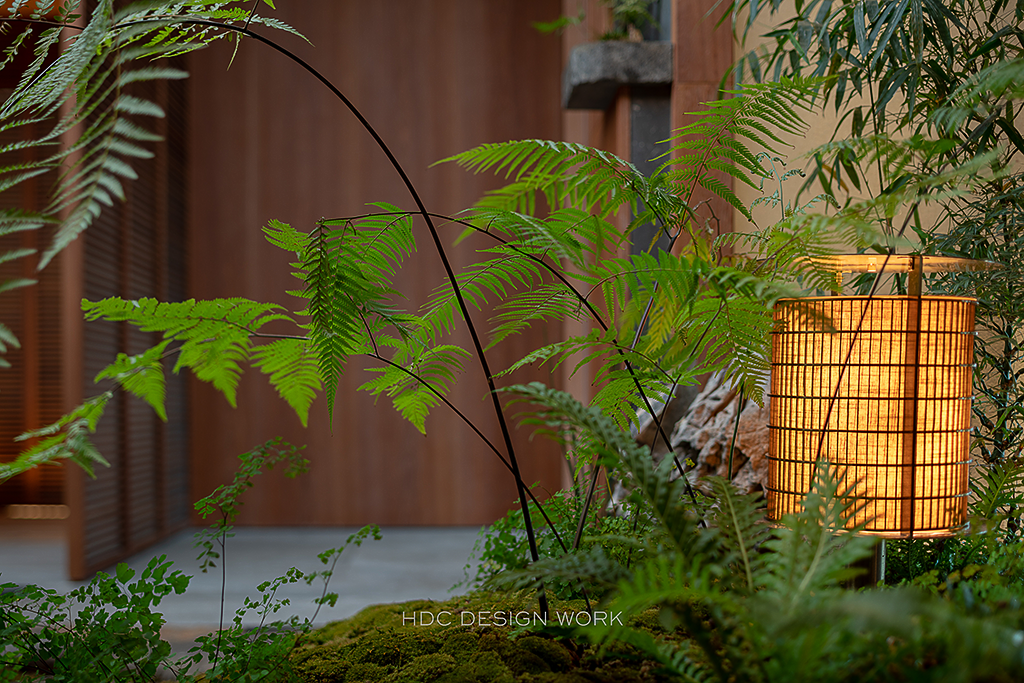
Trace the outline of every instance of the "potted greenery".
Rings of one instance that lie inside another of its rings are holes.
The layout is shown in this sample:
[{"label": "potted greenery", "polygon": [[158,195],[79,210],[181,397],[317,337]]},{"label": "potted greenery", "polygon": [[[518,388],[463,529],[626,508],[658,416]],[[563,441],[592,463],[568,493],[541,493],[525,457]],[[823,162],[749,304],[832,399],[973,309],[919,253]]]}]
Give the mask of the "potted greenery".
[{"label": "potted greenery", "polygon": [[[608,0],[605,4],[610,7],[613,28],[601,35],[599,40],[576,45],[570,53],[563,75],[563,107],[569,109],[607,109],[622,86],[656,87],[670,85],[673,79],[672,43],[664,40],[644,40],[644,30],[658,25],[651,13],[654,3],[648,0]],[[560,30],[583,19],[583,13],[578,17],[563,17],[550,24],[538,25],[542,31]]]}]

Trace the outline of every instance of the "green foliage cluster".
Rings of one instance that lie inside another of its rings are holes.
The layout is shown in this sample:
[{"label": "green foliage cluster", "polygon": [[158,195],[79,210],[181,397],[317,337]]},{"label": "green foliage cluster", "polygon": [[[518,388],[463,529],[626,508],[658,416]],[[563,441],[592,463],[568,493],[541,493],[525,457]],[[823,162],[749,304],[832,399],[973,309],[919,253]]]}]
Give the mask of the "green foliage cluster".
[{"label": "green foliage cluster", "polygon": [[[812,74],[823,79],[820,93],[840,117],[831,142],[812,152],[811,170],[805,188],[816,183],[836,198],[861,193],[885,201],[906,191],[908,181],[928,176],[940,180],[951,168],[970,169],[969,175],[918,188],[916,197],[904,193],[901,212],[872,215],[884,235],[871,249],[885,253],[909,237],[916,252],[989,260],[1003,265],[997,270],[931,276],[928,286],[932,292],[978,297],[974,416],[980,427],[974,434],[974,453],[978,460],[1006,475],[1018,471],[1024,439],[1024,396],[1018,359],[1024,336],[1024,312],[1019,294],[1022,279],[1021,162],[1024,146],[1019,124],[1024,70],[1024,5],[1005,1],[860,0],[855,2],[800,1],[791,9],[778,2],[761,3],[738,0],[732,4],[735,29],[745,37],[756,21],[775,22],[766,44],[747,53],[734,72],[739,80]],[[1019,530],[1019,505],[1009,499],[1000,504],[1010,531]],[[866,279],[860,283],[862,294],[872,283]]]},{"label": "green foliage cluster", "polygon": [[[467,574],[463,586],[481,589],[504,572],[523,570],[530,564],[531,560],[521,512],[513,507],[504,517],[482,528],[466,568]],[[576,533],[581,520],[585,498],[584,492],[559,491],[545,500],[542,508],[534,503],[530,503],[534,518],[543,518],[551,525],[538,531],[537,542],[542,556],[549,557],[563,554]],[[575,551],[584,555],[599,542],[604,553],[624,565],[637,551],[634,543],[647,531],[646,527],[635,525],[625,516],[605,514],[598,503],[591,505],[583,522],[585,533]],[[567,600],[601,596],[601,588],[592,585],[581,586],[580,582],[560,577],[545,584],[556,597]]]},{"label": "green foliage cluster", "polygon": [[134,582],[135,571],[124,564],[119,565],[114,576],[99,574],[88,584],[62,596],[51,589],[7,583],[0,585],[0,640],[5,646],[0,655],[0,681],[22,681],[26,675],[39,675],[56,682],[102,681],[153,681],[159,667],[166,664],[171,654],[170,645],[159,637],[164,620],[155,609],[166,595],[184,592],[191,578],[173,570],[164,555],[152,560]]},{"label": "green foliage cluster", "polygon": [[[43,135],[30,135],[0,148],[0,153],[36,149],[41,153],[29,162],[23,154],[15,164],[10,156],[0,168],[2,190],[57,169],[61,171],[49,204],[38,214],[7,208],[0,213],[1,234],[39,229],[51,223],[57,228],[51,245],[40,255],[39,270],[92,223],[106,205],[124,197],[123,183],[136,177],[130,161],[153,156],[144,145],[156,138],[137,123],[139,117],[163,117],[160,107],[134,94],[131,84],[155,80],[184,78],[187,73],[152,60],[184,54],[230,34],[180,22],[183,13],[197,19],[258,23],[285,30],[292,30],[274,19],[259,17],[238,3],[198,0],[170,3],[137,3],[115,10],[113,0],[97,1],[85,28],[61,45],[58,58],[50,57],[61,39],[61,28],[78,20],[78,2],[47,0],[35,4],[40,14],[59,6],[54,22],[43,24],[10,22],[19,33],[4,53],[4,67],[20,53],[31,52],[32,61],[20,75],[19,84],[0,108],[5,131],[18,132],[37,123],[48,128]],[[80,124],[86,127],[76,134],[76,144],[64,145],[62,138]],[[9,258],[24,258],[32,254],[23,250],[5,255]],[[7,282],[4,287],[24,286],[31,281]],[[11,16],[18,15],[18,3],[9,3]]]},{"label": "green foliage cluster", "polygon": [[22,472],[42,464],[70,460],[91,475],[95,464],[107,466],[107,462],[91,442],[88,435],[93,433],[107,403],[112,396],[108,391],[87,400],[53,424],[24,433],[18,437],[18,441],[38,440],[27,448],[13,461],[0,463],[0,483]]},{"label": "green foliage cluster", "polygon": [[[448,159],[474,171],[503,172],[511,183],[483,198],[476,209],[452,222],[492,243],[481,250],[482,259],[457,272],[435,290],[421,310],[401,309],[393,278],[415,249],[413,213],[385,203],[365,215],[323,220],[308,234],[275,220],[264,229],[268,240],[296,257],[293,267],[302,287],[293,292],[301,302],[292,312],[245,300],[168,303],[114,299],[82,303],[88,319],[125,320],[145,330],[163,332],[164,340],[156,347],[131,358],[121,358],[103,374],[162,410],[162,373],[157,360],[177,353],[176,370],[186,366],[221,390],[231,402],[244,362],[262,369],[305,423],[310,402],[322,387],[331,411],[338,377],[354,355],[378,361],[362,390],[389,397],[399,413],[423,431],[430,409],[448,401],[446,395],[474,353],[449,341],[456,325],[468,324],[463,307],[492,310],[490,339],[477,355],[539,321],[572,318],[588,321],[592,331],[535,350],[497,376],[534,362],[561,364],[582,351],[584,363],[597,363],[601,389],[594,401],[625,427],[650,399],[711,370],[723,369],[757,399],[763,384],[771,304],[791,291],[785,278],[823,278],[807,255],[821,252],[830,237],[813,228],[790,231],[788,225],[762,237],[761,255],[773,259],[770,273],[759,259],[723,259],[705,221],[689,204],[697,186],[718,192],[737,208],[742,204],[713,174],[722,171],[740,178],[765,172],[755,149],[784,144],[774,127],[794,134],[800,131],[799,115],[813,89],[807,84],[790,82],[753,87],[729,100],[713,104],[701,121],[676,132],[673,157],[650,179],[616,156],[579,145],[532,140],[482,146]],[[664,253],[622,258],[613,254],[636,226],[660,220],[674,238],[685,233],[691,242],[679,257]],[[636,216],[624,230],[608,218],[626,208]],[[541,197],[551,209],[543,218],[532,215]]]},{"label": "green foliage cluster", "polygon": [[[598,609],[622,612],[634,625],[603,625],[564,632],[597,644],[627,643],[683,681],[1013,680],[1024,673],[1024,644],[1018,635],[1021,622],[1020,546],[997,544],[987,567],[970,564],[958,572],[924,574],[913,582],[928,589],[892,588],[851,592],[845,585],[857,573],[856,562],[870,556],[874,538],[856,535],[851,521],[859,504],[846,484],[827,465],[821,465],[803,510],[774,528],[764,521],[759,495],[740,496],[726,479],[711,479],[711,493],[691,505],[669,462],[655,467],[646,448],[632,444],[611,419],[586,408],[567,395],[538,385],[514,389],[544,410],[557,413],[606,442],[603,465],[633,483],[632,495],[641,506],[650,530],[632,540],[640,551],[625,562],[603,549],[604,542],[622,543],[621,537],[597,538],[588,553],[547,558],[524,569],[500,574],[491,583],[516,588],[563,579],[605,588],[605,596]],[[661,633],[636,627],[636,618],[655,608]],[[985,544],[983,534],[972,540]]]},{"label": "green foliage cluster", "polygon": [[[95,221],[104,208],[125,197],[123,185],[137,177],[131,164],[153,156],[147,146],[159,138],[147,130],[147,122],[165,115],[158,105],[138,95],[139,84],[188,76],[169,59],[234,35],[227,27],[254,24],[294,33],[293,29],[275,19],[258,15],[254,3],[201,1],[116,3],[111,0],[98,0],[80,31],[67,30],[81,19],[78,0],[21,0],[5,4],[0,23],[11,39],[0,57],[0,68],[11,68],[16,58],[29,57],[13,92],[0,105],[0,128],[10,141],[0,146],[0,193],[30,181],[50,186],[46,205],[37,212],[15,207],[0,209],[0,236],[40,230],[51,243],[43,250],[16,248],[0,253],[0,263],[28,260],[39,271]],[[17,461],[0,464],[0,482],[40,464],[69,459],[91,473],[93,466],[107,463],[89,440],[109,395],[95,396],[54,424],[24,434],[20,439],[36,441]],[[229,341],[224,349],[211,340],[206,346],[180,328],[180,367],[191,367],[233,398],[232,368],[249,344]],[[96,378],[110,377],[151,403],[163,419],[163,345],[133,358],[121,357]],[[300,412],[313,399],[282,374],[302,368],[304,360],[290,347],[265,359],[265,352],[252,350],[252,359]],[[21,344],[9,327],[0,320],[0,354]],[[22,277],[0,282],[0,293],[34,285],[35,279]],[[207,354],[220,355],[225,363],[212,366],[202,361]]]},{"label": "green foliage cluster", "polygon": [[[0,584],[0,674],[0,681],[42,680],[76,682],[86,680],[148,683],[169,672],[178,681],[247,681],[299,681],[289,656],[306,640],[323,605],[334,606],[339,596],[328,589],[337,563],[344,550],[381,537],[378,526],[366,526],[348,537],[343,544],[317,555],[323,569],[307,573],[291,567],[285,574],[257,585],[258,598],[248,598],[235,610],[230,626],[223,623],[224,597],[221,593],[221,625],[215,632],[199,636],[186,656],[172,656],[170,645],[161,638],[162,614],[156,609],[166,595],[183,593],[192,578],[173,568],[164,555],[153,559],[134,582],[135,570],[120,563],[113,577],[100,572],[87,584],[66,595],[33,585]],[[239,456],[240,467],[233,481],[195,503],[202,518],[217,517],[211,526],[196,533],[195,540],[203,573],[220,564],[223,586],[226,579],[225,554],[233,523],[242,505],[241,495],[251,487],[253,478],[283,462],[292,477],[307,467],[300,450],[275,438]],[[277,596],[283,587],[300,582],[323,585],[311,617],[274,618],[291,600]],[[256,628],[248,626],[249,615],[259,617]]]}]

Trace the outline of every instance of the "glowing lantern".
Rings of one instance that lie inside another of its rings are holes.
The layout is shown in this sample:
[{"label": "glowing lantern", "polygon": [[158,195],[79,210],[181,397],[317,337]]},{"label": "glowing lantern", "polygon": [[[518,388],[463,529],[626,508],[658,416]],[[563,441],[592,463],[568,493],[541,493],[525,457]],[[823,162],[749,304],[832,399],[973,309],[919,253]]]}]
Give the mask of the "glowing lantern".
[{"label": "glowing lantern", "polygon": [[769,469],[767,491],[769,518],[775,520],[800,509],[819,460],[844,474],[863,504],[852,521],[867,533],[894,538],[951,535],[964,528],[967,522],[975,299],[961,297],[920,295],[920,273],[998,267],[991,263],[946,257],[893,256],[836,257],[827,264],[841,272],[910,272],[908,296],[839,296],[779,300],[775,308],[771,366]]}]

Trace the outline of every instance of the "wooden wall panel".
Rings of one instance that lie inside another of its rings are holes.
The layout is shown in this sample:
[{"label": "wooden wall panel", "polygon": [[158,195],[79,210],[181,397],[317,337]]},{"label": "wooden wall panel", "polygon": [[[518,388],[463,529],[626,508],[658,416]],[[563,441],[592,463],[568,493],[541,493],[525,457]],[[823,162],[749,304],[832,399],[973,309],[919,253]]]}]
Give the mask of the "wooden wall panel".
[{"label": "wooden wall panel", "polygon": [[[308,0],[302,3],[279,3],[280,18],[307,34],[315,48],[287,36],[279,38],[334,81],[373,123],[404,166],[432,211],[453,212],[469,206],[497,180],[488,176],[474,177],[450,165],[430,169],[431,163],[480,143],[530,137],[561,138],[559,38],[538,34],[529,23],[556,17],[561,9],[558,0],[393,0],[365,3]],[[358,214],[372,201],[389,201],[412,209],[412,201],[380,151],[339,102],[294,65],[252,41],[244,41],[229,71],[229,44],[192,55],[191,216],[191,294],[200,297],[241,296],[290,304],[283,292],[296,286],[287,266],[290,257],[267,245],[259,229],[275,217],[307,231],[318,218]],[[385,400],[377,404],[354,389],[367,378],[353,365],[341,381],[332,420],[321,397],[313,406],[307,431],[260,377],[250,372],[242,379],[236,411],[209,387],[194,383],[191,443],[195,499],[230,479],[239,453],[275,435],[307,446],[313,473],[290,481],[276,474],[262,477],[248,497],[240,522],[250,524],[478,524],[498,518],[516,499],[511,477],[494,456],[456,418],[439,407],[427,421],[427,438],[402,421]],[[443,273],[422,226],[417,226],[421,254],[402,270],[400,285],[418,305],[442,281]],[[563,464],[556,448],[517,434],[525,478],[556,489]],[[473,367],[455,389],[452,399],[494,439],[498,438],[482,378]],[[525,351],[550,339],[544,329],[490,354],[494,369],[502,368]],[[456,260],[466,263],[483,243],[470,241],[456,251]],[[442,237],[450,244],[460,230],[446,227]]]},{"label": "wooden wall panel", "polygon": [[[672,38],[674,46],[674,74],[672,100],[672,129],[678,128],[692,122],[695,118],[687,113],[704,110],[702,103],[719,98],[719,86],[724,75],[733,64],[733,41],[730,22],[727,17],[716,29],[716,24],[725,9],[717,9],[709,16],[705,16],[716,4],[712,1],[673,0]],[[728,203],[702,188],[696,188],[693,205],[707,200],[718,221],[718,233],[732,232],[734,211]],[[719,174],[719,179],[728,186],[732,187],[732,179],[724,174]],[[710,215],[705,209],[701,215]]]}]

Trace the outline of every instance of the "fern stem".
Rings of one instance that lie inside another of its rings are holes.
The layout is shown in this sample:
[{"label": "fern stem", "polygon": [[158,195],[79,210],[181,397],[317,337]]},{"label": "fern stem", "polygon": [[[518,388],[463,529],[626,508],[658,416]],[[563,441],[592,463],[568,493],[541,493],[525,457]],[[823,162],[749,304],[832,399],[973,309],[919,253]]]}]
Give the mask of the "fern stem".
[{"label": "fern stem", "polygon": [[[656,416],[653,407],[630,362],[625,359],[626,354],[619,346],[614,346],[615,351],[623,358],[623,363],[647,409],[655,420],[658,431],[672,455],[675,466],[684,482],[687,493],[696,509],[698,504],[691,486],[665,432],[660,418]],[[589,301],[589,295],[583,295],[569,282],[559,270],[546,263],[543,259],[524,253],[523,255],[534,260],[544,267],[565,285],[591,313],[596,322],[607,332],[609,328],[607,324]],[[489,236],[507,247],[507,242],[498,236],[471,223],[451,218],[451,222],[464,225]],[[600,470],[599,466],[594,469],[587,497],[584,504],[584,515],[592,501],[592,497]],[[629,351],[634,352],[639,336],[633,342]],[[653,296],[644,315],[645,319],[649,314]],[[641,323],[637,330],[639,334],[645,323]],[[707,526],[702,516],[700,525]],[[678,236],[678,232],[672,239],[670,246]],[[578,544],[578,539],[574,544],[574,549]]]},{"label": "fern stem", "polygon": [[576,533],[572,545],[573,550],[578,550],[581,540],[590,505],[593,499],[598,475],[601,469],[598,457],[595,456],[593,467],[593,474],[591,478],[587,493],[584,500],[584,504],[578,521]]},{"label": "fern stem", "polygon": [[[476,433],[491,451],[492,450],[508,471],[512,473],[512,467],[492,440],[488,439],[473,422],[448,399],[443,394],[406,367],[399,365],[395,362],[375,353],[364,353],[365,356],[383,362],[394,369],[407,374],[414,378],[439,399]],[[562,550],[566,554],[569,550],[562,538],[555,524],[544,510],[544,507],[527,485],[525,494],[534,502]]]},{"label": "fern stem", "polygon": [[[219,558],[221,569],[221,586],[220,595],[219,618],[216,647],[214,656],[211,666],[216,669],[219,658],[224,627],[224,612],[226,597],[226,549],[227,527],[222,525],[222,534],[218,541],[221,548],[221,553]],[[221,508],[222,522],[226,520],[227,516]]]},{"label": "fern stem", "polygon": [[741,391],[737,406],[736,416],[734,424],[734,428],[731,440],[728,458],[727,473],[726,478],[731,482],[734,476],[733,467],[733,462],[735,449],[738,433],[738,429],[741,415],[745,406],[745,400]]},{"label": "fern stem", "polygon": [[[754,590],[754,585],[749,557],[747,552],[746,543],[743,536],[743,528],[739,521],[736,512],[734,497],[730,494],[722,497],[719,502],[727,505],[733,528],[736,530],[737,538],[737,545],[740,551],[742,561],[746,576],[748,589],[752,594]],[[723,484],[727,487],[732,487],[731,478]]]}]

